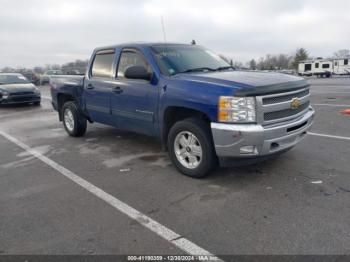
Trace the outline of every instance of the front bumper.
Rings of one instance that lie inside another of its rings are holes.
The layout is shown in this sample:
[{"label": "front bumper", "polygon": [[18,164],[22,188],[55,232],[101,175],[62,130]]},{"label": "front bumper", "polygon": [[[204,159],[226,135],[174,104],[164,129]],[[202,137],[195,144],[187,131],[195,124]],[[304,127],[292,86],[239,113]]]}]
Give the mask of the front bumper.
[{"label": "front bumper", "polygon": [[41,96],[33,96],[17,97],[13,97],[9,96],[8,98],[1,98],[0,101],[0,105],[5,105],[18,104],[33,103],[40,102],[41,100]]},{"label": "front bumper", "polygon": [[[302,116],[291,121],[265,126],[254,124],[235,124],[211,123],[211,127],[216,153],[219,158],[248,158],[273,155],[286,151],[297,144],[301,140],[303,139],[313,123],[314,111],[310,106],[309,110]],[[247,147],[254,150],[246,150]]]}]

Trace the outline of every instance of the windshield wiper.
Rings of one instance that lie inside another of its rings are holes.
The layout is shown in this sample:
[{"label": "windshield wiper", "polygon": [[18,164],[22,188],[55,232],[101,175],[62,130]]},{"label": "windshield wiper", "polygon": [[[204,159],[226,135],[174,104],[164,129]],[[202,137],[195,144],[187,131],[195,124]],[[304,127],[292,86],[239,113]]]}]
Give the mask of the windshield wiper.
[{"label": "windshield wiper", "polygon": [[221,66],[223,67],[219,67],[214,70],[217,71],[231,69],[235,70],[236,69],[232,66]]},{"label": "windshield wiper", "polygon": [[206,67],[200,67],[198,68],[194,68],[179,72],[180,73],[186,73],[195,72],[210,71],[215,71],[217,70],[212,68]]}]

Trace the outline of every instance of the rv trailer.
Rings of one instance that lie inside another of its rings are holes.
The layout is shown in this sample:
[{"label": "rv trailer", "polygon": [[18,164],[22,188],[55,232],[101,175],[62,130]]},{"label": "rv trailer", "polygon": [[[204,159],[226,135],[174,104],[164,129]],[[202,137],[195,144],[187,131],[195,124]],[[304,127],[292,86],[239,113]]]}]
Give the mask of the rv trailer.
[{"label": "rv trailer", "polygon": [[315,59],[313,60],[301,61],[298,66],[298,74],[301,76],[310,76],[314,75],[318,77],[330,77],[333,73],[333,61],[329,59]]},{"label": "rv trailer", "polygon": [[337,58],[333,60],[333,65],[334,63],[333,70],[333,74],[342,75],[349,75],[350,73],[350,64],[349,62],[350,58]]},{"label": "rv trailer", "polygon": [[314,75],[318,77],[329,77],[333,75],[350,75],[350,58],[344,58],[324,59],[319,58],[311,60],[301,61],[298,66],[298,74],[301,76],[312,76]]}]

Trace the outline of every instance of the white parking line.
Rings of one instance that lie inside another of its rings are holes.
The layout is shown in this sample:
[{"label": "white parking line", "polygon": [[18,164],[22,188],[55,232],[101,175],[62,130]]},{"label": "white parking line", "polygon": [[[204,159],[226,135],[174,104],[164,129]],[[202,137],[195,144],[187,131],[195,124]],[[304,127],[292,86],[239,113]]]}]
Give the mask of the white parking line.
[{"label": "white parking line", "polygon": [[48,96],[41,96],[41,98],[45,99],[52,100],[52,98]]},{"label": "white parking line", "polygon": [[0,130],[0,135],[12,142],[27,152],[40,160],[60,173],[67,178],[109,204],[132,219],[135,220],[142,225],[185,252],[191,255],[203,255],[216,257],[206,250],[168,228],[123,202],[99,188],[62,166],[45,156],[41,153],[8,134]]},{"label": "white parking line", "polygon": [[311,104],[314,106],[324,106],[339,107],[350,107],[350,104],[346,105],[347,104],[319,104],[315,103],[317,104]]},{"label": "white parking line", "polygon": [[339,136],[333,135],[324,134],[318,133],[308,132],[309,135],[324,137],[337,139],[344,140],[349,140],[350,142],[350,137]]}]

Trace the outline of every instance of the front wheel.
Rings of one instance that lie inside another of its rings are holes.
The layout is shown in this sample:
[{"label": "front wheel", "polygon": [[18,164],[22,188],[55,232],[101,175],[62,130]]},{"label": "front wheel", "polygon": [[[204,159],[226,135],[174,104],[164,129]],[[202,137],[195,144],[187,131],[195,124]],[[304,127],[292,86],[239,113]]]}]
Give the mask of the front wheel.
[{"label": "front wheel", "polygon": [[85,134],[87,127],[87,120],[85,116],[81,111],[76,103],[72,101],[69,101],[64,104],[62,108],[62,114],[63,124],[66,131],[70,136],[77,137],[82,136]]},{"label": "front wheel", "polygon": [[211,135],[209,127],[206,123],[199,119],[194,118],[190,118],[178,122],[173,125],[169,133],[168,140],[168,147],[170,158],[173,163],[179,171],[185,175],[196,178],[200,178],[205,176],[215,167],[217,160],[215,153]]}]

